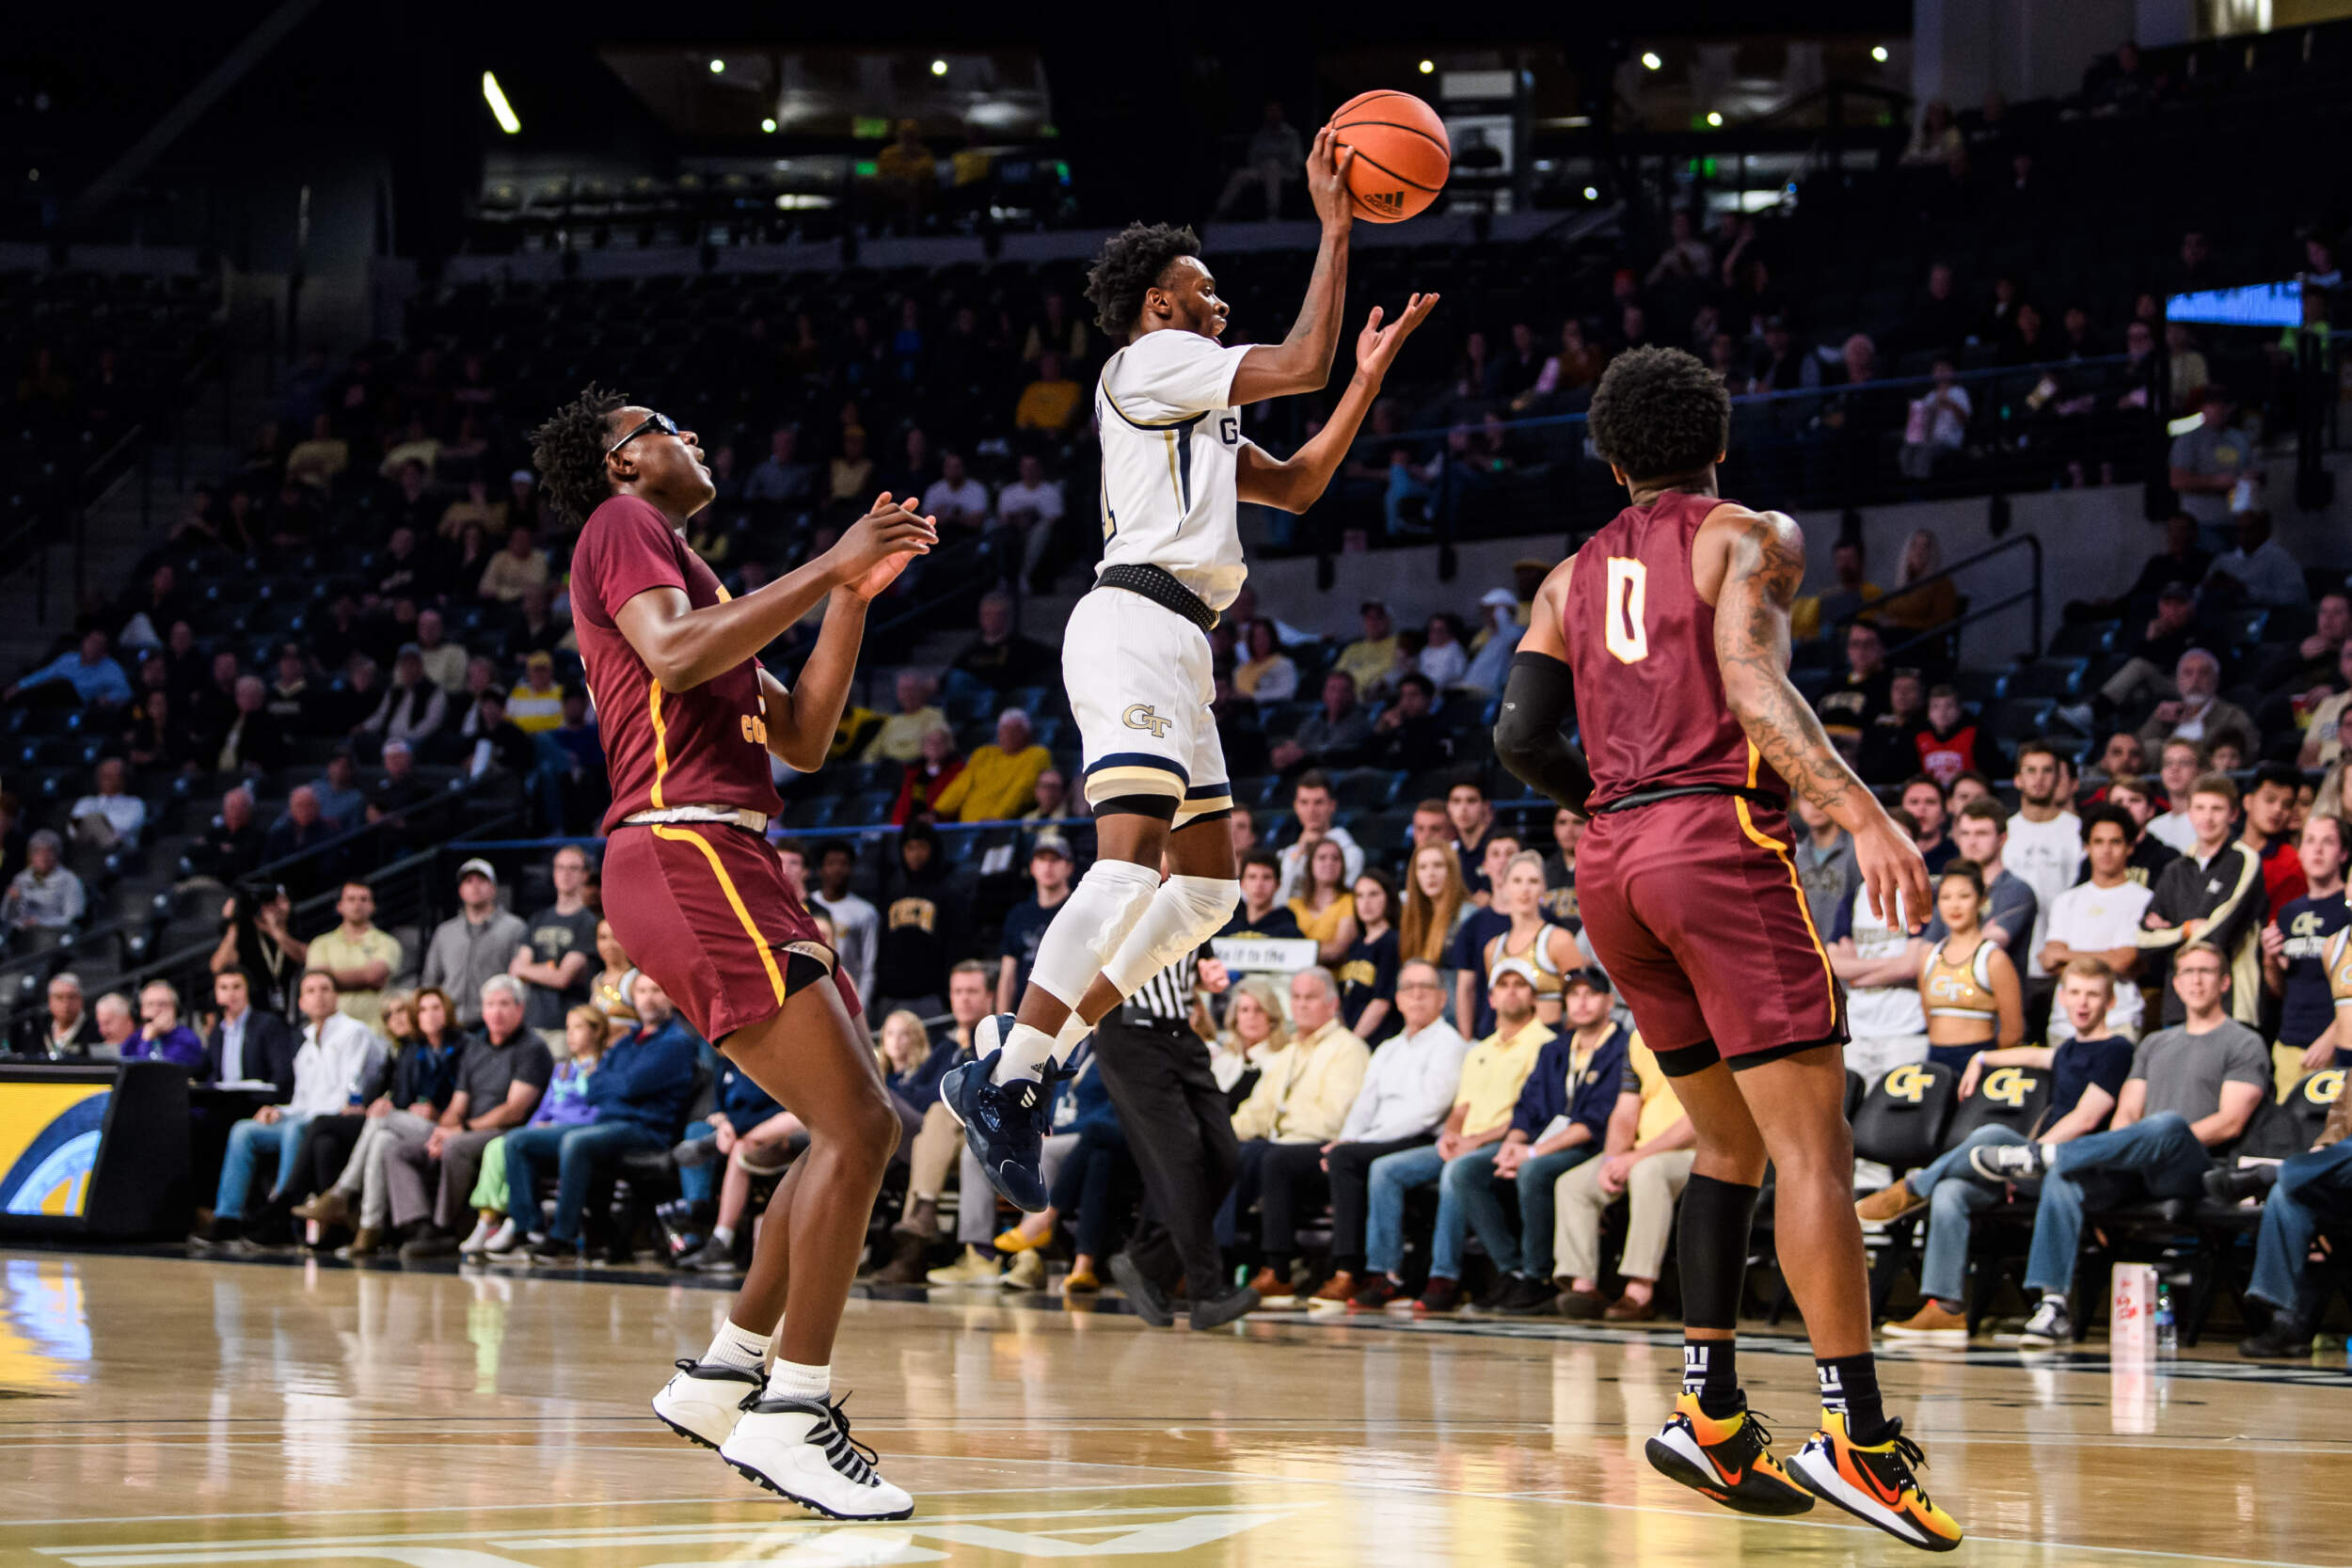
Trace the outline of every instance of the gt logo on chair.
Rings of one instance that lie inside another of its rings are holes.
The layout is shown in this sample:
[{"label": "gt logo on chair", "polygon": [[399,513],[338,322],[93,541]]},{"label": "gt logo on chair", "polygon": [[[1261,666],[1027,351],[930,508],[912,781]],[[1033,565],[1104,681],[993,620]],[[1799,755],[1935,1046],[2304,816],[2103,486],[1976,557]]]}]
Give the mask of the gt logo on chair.
[{"label": "gt logo on chair", "polygon": [[1173,720],[1157,715],[1153,706],[1142,704],[1132,704],[1122,713],[1122,721],[1127,727],[1149,732],[1156,738],[1164,738],[1173,723]]},{"label": "gt logo on chair", "polygon": [[1985,1077],[1980,1091],[1987,1100],[2015,1109],[2022,1107],[2028,1094],[2035,1087],[2036,1080],[2024,1069],[2005,1066],[1995,1069]]},{"label": "gt logo on chair", "polygon": [[1932,1076],[1915,1064],[1895,1069],[1887,1074],[1883,1086],[1891,1098],[1916,1104],[1922,1100],[1925,1090],[1932,1081]]}]

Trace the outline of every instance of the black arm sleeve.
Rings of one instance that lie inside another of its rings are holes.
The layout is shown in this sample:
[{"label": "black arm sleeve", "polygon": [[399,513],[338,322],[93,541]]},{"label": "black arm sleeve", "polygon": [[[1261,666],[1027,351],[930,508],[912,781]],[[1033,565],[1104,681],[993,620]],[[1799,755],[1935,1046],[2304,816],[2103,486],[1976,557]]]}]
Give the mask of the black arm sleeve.
[{"label": "black arm sleeve", "polygon": [[1582,754],[1567,742],[1561,727],[1572,705],[1571,675],[1567,664],[1543,654],[1521,652],[1514,656],[1493,736],[1498,757],[1513,775],[1557,803],[1584,816],[1594,784]]}]

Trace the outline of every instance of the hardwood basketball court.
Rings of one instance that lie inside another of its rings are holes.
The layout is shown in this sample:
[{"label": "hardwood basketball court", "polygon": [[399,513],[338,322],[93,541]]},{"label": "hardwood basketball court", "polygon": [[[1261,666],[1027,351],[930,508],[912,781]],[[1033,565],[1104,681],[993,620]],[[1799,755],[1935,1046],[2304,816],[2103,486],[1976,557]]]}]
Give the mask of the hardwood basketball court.
[{"label": "hardwood basketball court", "polygon": [[[1890,1563],[1918,1559],[1830,1510],[1782,1523],[1738,1519],[1653,1474],[1639,1450],[1669,1406],[1681,1367],[1676,1331],[1627,1334],[1550,1323],[1409,1324],[1258,1317],[1216,1333],[1151,1332],[1109,1301],[1091,1313],[972,1291],[851,1304],[835,1366],[856,1431],[918,1500],[916,1517],[898,1526],[833,1526],[779,1504],[658,1425],[644,1405],[676,1356],[700,1351],[728,1298],[723,1291],[604,1275],[451,1272],[53,1251],[0,1250],[0,1567],[136,1568],[255,1562],[396,1562],[429,1568],[1014,1562],[1025,1559],[1263,1564]],[[2344,1364],[2251,1368],[2225,1351],[2119,1370],[2096,1345],[2026,1360],[2012,1349],[1881,1354],[1888,1400],[1930,1449],[1924,1481],[1972,1530],[1963,1557],[1985,1565],[2338,1564],[2352,1559]],[[1800,1340],[1751,1338],[1742,1365],[1751,1399],[1790,1451],[1811,1430],[1814,1375]]]}]

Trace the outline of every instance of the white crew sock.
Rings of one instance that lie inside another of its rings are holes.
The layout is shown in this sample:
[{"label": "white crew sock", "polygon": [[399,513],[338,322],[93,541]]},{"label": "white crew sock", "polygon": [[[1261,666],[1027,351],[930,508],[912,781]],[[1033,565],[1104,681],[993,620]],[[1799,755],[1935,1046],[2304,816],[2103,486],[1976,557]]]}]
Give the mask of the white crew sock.
[{"label": "white crew sock", "polygon": [[812,1366],[777,1359],[771,1371],[768,1393],[772,1397],[808,1399],[826,1399],[830,1392],[830,1365]]},{"label": "white crew sock", "polygon": [[[1152,904],[1161,883],[1156,870],[1130,863],[1102,859],[1090,868],[1057,915],[1041,942],[1030,982],[1074,1010],[1109,957],[1127,937]],[[1057,1039],[1033,1026],[1016,1023],[1001,1045],[1002,1054],[993,1078],[999,1085],[1018,1078],[1035,1080],[1057,1055]]]},{"label": "white crew sock", "polygon": [[714,1226],[710,1233],[710,1239],[722,1246],[730,1246],[735,1240],[736,1232],[734,1227],[724,1226]]},{"label": "white crew sock", "polygon": [[757,1372],[765,1362],[773,1336],[745,1329],[729,1320],[723,1323],[703,1359],[707,1363]]}]

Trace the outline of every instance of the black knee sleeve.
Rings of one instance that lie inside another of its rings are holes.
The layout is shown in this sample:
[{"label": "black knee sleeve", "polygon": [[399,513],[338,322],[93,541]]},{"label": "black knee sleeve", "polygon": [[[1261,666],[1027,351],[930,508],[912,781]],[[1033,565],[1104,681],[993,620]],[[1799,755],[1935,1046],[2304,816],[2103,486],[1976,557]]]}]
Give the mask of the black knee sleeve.
[{"label": "black knee sleeve", "polygon": [[1680,1206],[1678,1251],[1686,1328],[1735,1330],[1752,1225],[1759,1189],[1693,1173],[1685,1188]]}]

